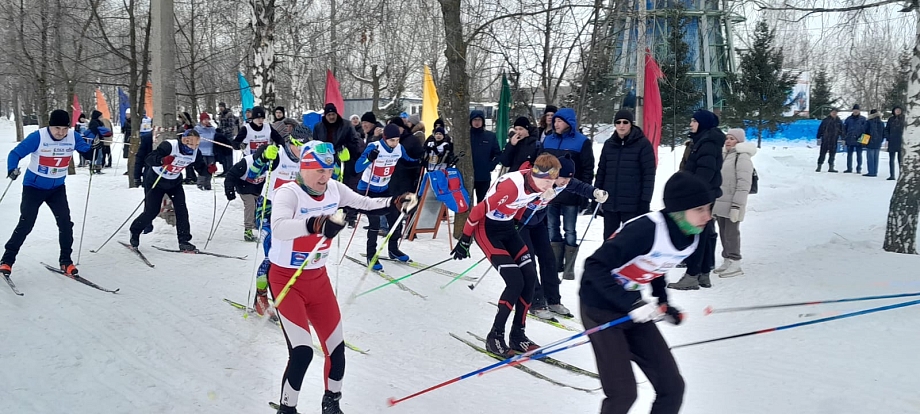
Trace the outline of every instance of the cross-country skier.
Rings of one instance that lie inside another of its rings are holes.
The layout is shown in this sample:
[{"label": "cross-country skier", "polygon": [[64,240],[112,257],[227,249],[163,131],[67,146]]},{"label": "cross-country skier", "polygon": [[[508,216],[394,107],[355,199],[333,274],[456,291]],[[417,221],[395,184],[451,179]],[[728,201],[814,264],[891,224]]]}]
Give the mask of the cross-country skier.
[{"label": "cross-country skier", "polygon": [[[384,129],[384,136],[381,140],[368,144],[365,150],[355,165],[356,172],[363,174],[357,188],[359,192],[364,192],[370,197],[389,197],[389,184],[400,158],[410,163],[419,161],[408,156],[400,143],[400,128],[394,124],[389,124]],[[387,223],[391,226],[397,226],[388,244],[388,258],[405,262],[410,260],[408,255],[399,250],[398,246],[402,231],[402,223],[396,223],[400,213],[391,211],[386,214]],[[377,236],[379,232],[380,224],[379,216],[368,216],[369,226],[368,226],[366,251],[368,263],[376,271],[381,271],[383,268],[379,261],[370,262],[377,251]]]},{"label": "cross-country skier", "polygon": [[[300,170],[295,183],[287,183],[276,190],[273,201],[271,224],[273,229],[271,249],[269,255],[272,264],[268,274],[269,285],[274,298],[282,291],[296,271],[307,261],[307,265],[279,306],[280,321],[289,347],[289,359],[283,378],[279,414],[294,414],[305,373],[313,357],[310,324],[316,330],[325,355],[325,394],[322,401],[322,414],[342,414],[339,407],[345,364],[344,342],[340,311],[325,267],[332,241],[345,225],[344,214],[338,210],[346,206],[377,215],[390,211],[411,211],[417,203],[415,195],[408,192],[398,197],[372,198],[359,195],[340,182],[331,179],[335,163],[335,151],[332,144],[319,141],[310,141],[304,145],[300,161]],[[320,244],[316,257],[308,257]]]},{"label": "cross-country skier", "polygon": [[258,237],[253,234],[256,216],[256,200],[262,193],[268,171],[278,165],[278,146],[262,144],[253,154],[245,156],[230,169],[224,181],[224,187],[225,195],[228,201],[233,201],[238,193],[244,204],[244,241],[258,241]]},{"label": "cross-country skier", "polygon": [[[557,195],[564,191],[572,192],[582,197],[602,203],[607,200],[607,192],[596,188],[579,180],[574,178],[575,170],[575,165],[569,156],[559,158],[561,168],[552,191],[544,192],[542,196],[529,204],[526,209],[519,210],[515,217],[522,238],[528,248],[538,260],[540,278],[535,284],[531,313],[543,319],[553,319],[553,313],[566,317],[572,317],[570,310],[561,303],[561,295],[559,289],[560,282],[556,268],[555,256],[551,248],[548,227],[546,221],[546,208]],[[529,168],[531,163],[525,162],[523,166]]]},{"label": "cross-country skier", "polygon": [[194,128],[186,131],[180,140],[165,140],[144,160],[149,167],[146,171],[143,183],[145,191],[144,211],[130,225],[130,245],[136,249],[139,245],[140,232],[151,224],[160,211],[163,196],[167,194],[172,201],[176,217],[176,224],[179,248],[183,252],[197,252],[196,247],[190,243],[191,237],[188,210],[181,175],[186,168],[193,167],[200,174],[213,175],[216,170],[216,164],[206,165],[198,149],[200,138]]},{"label": "cross-country skier", "polygon": [[41,205],[46,203],[54,215],[58,227],[60,252],[59,263],[62,270],[68,275],[77,275],[78,271],[71,258],[73,238],[73,226],[66,194],[65,180],[73,151],[78,151],[82,156],[90,157],[93,151],[92,146],[70,128],[70,117],[67,111],[58,109],[51,112],[48,126],[30,134],[11,151],[7,159],[8,178],[15,181],[20,174],[19,162],[28,155],[32,156],[24,178],[20,210],[21,214],[17,225],[5,247],[5,251],[0,262],[0,273],[9,276],[17,255],[23,243],[33,228]]},{"label": "cross-country skier", "polygon": [[[541,196],[542,192],[553,191],[553,184],[558,176],[561,167],[558,158],[545,152],[539,156],[530,170],[510,172],[500,177],[484,197],[484,201],[472,208],[463,230],[463,235],[452,252],[455,259],[469,258],[469,250],[474,234],[477,243],[507,284],[498,303],[496,316],[486,341],[486,349],[493,354],[508,357],[514,352],[526,352],[538,347],[525,334],[526,315],[531,304],[536,276],[536,269],[529,252],[514,224],[513,219],[516,213]],[[509,338],[510,350],[504,339],[505,325],[513,309],[515,313]]]},{"label": "cross-country skier", "polygon": [[274,129],[269,125],[265,125],[265,110],[262,106],[257,106],[252,109],[252,116],[251,121],[242,126],[232,143],[235,148],[243,150],[243,155],[250,155],[260,146],[271,142],[277,145],[283,145],[283,137]]},{"label": "cross-country skier", "polygon": [[[668,346],[654,322],[659,317],[677,326],[683,319],[681,312],[669,304],[665,278],[667,271],[674,268],[697,248],[701,233],[711,219],[710,206],[712,195],[708,184],[687,172],[677,172],[667,181],[664,191],[665,209],[640,216],[625,223],[586,261],[580,289],[582,319],[586,330],[629,315],[632,321],[605,329],[590,335],[600,378],[606,398],[602,402],[600,414],[627,414],[638,395],[631,362],[636,362],[658,394],[650,414],[677,414],[681,406],[684,390],[684,382]],[[652,294],[658,302],[644,300],[641,291],[643,285],[651,285]]]}]

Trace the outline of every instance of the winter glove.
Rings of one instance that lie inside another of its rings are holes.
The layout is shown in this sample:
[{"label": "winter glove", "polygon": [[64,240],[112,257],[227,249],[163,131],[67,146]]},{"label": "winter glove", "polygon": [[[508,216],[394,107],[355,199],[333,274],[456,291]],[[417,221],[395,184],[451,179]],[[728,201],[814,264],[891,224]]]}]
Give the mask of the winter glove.
[{"label": "winter glove", "polygon": [[209,164],[207,168],[208,173],[211,175],[215,174],[217,170],[217,168],[216,164]]},{"label": "winter glove", "polygon": [[334,215],[327,215],[309,218],[307,222],[307,230],[313,234],[321,234],[326,238],[330,239],[335,238],[338,233],[346,226],[345,214],[342,210],[338,210]]},{"label": "winter glove", "polygon": [[740,221],[740,209],[736,208],[731,208],[729,218],[731,222],[736,223]]},{"label": "winter glove", "polygon": [[663,320],[674,325],[680,325],[684,318],[684,314],[680,312],[680,310],[665,303],[661,305],[665,310]]},{"label": "winter glove", "polygon": [[451,253],[455,260],[460,260],[465,259],[470,257],[471,236],[463,235],[460,239],[457,244],[454,248]]},{"label": "winter glove", "polygon": [[172,164],[175,158],[174,156],[170,155],[169,155],[162,158],[161,163],[162,166],[167,166]]},{"label": "winter glove", "polygon": [[8,178],[15,181],[19,176],[21,174],[21,170],[17,167],[8,171]]},{"label": "winter glove", "polygon": [[347,148],[343,147],[337,154],[340,161],[344,163],[345,162],[347,162],[351,159],[350,152]]},{"label": "winter glove", "polygon": [[662,316],[662,308],[656,304],[652,304],[640,299],[634,303],[632,309],[628,314],[634,323],[643,323],[653,321]]},{"label": "winter glove", "polygon": [[277,158],[278,154],[279,151],[277,146],[274,145],[270,145],[265,148],[262,155],[262,158],[268,161],[271,161]]},{"label": "winter glove", "polygon": [[369,154],[368,152],[367,159],[368,161],[373,162],[378,158],[379,154],[379,150],[375,148]]},{"label": "winter glove", "polygon": [[593,196],[596,202],[601,204],[605,203],[608,198],[608,193],[605,191],[601,189],[595,189],[593,193]]},{"label": "winter glove", "polygon": [[236,194],[234,188],[231,186],[227,186],[229,187],[225,187],[225,195],[228,201],[232,201],[236,198]]},{"label": "winter glove", "polygon": [[135,186],[138,187],[143,187],[143,183],[142,179],[135,179],[134,182]]},{"label": "winter glove", "polygon": [[409,214],[417,206],[418,200],[417,196],[415,194],[407,192],[393,199],[393,203],[396,207],[402,213]]}]

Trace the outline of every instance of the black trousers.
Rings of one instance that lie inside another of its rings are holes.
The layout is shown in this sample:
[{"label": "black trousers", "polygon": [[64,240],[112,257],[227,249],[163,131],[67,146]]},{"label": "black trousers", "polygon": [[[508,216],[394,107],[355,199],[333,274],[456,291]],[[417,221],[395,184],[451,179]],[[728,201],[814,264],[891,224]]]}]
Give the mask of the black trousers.
[{"label": "black trousers", "polygon": [[474,191],[476,199],[476,204],[483,201],[490,187],[491,181],[474,181]]},{"label": "black trousers", "polygon": [[172,201],[176,217],[177,234],[179,243],[185,243],[191,240],[189,217],[184,189],[180,177],[172,180],[160,179],[156,187],[152,187],[157,177],[152,173],[146,175],[144,181],[145,190],[144,211],[131,223],[130,230],[131,234],[139,234],[160,214],[163,196],[167,195]]},{"label": "black trousers", "polygon": [[715,259],[715,250],[718,234],[715,230],[715,220],[710,220],[699,237],[699,241],[698,248],[686,259],[687,269],[687,274],[695,276],[705,273],[711,272],[714,267]]},{"label": "black trousers", "polygon": [[[636,381],[631,362],[635,362],[647,377],[654,388],[657,395],[649,414],[677,414],[681,408],[685,385],[676,363],[666,342],[654,322],[640,323],[626,322],[589,335],[594,352],[600,380],[606,397],[601,404],[601,414],[627,414],[637,397]],[[582,305],[581,316],[585,328],[590,329],[624,316],[625,314]]]},{"label": "black trousers", "polygon": [[497,305],[498,309],[493,324],[492,331],[504,333],[506,323],[512,311],[514,311],[511,336],[523,331],[525,327],[527,314],[533,299],[534,286],[537,278],[535,266],[527,247],[515,228],[513,221],[499,221],[484,219],[482,223],[475,229],[474,236],[477,243],[504,280],[506,285]]},{"label": "black trousers", "polygon": [[819,156],[817,163],[819,167],[823,165],[826,158],[830,167],[833,168],[835,164],[836,147],[826,148],[822,145],[820,149]]},{"label": "black trousers", "polygon": [[895,162],[897,162],[898,170],[900,173],[903,160],[903,155],[901,149],[894,151],[889,151],[889,161],[890,177],[896,178],[899,176],[895,175]]},{"label": "black trousers", "polygon": [[640,215],[640,212],[611,212],[603,211],[604,227],[603,233],[604,237],[604,240],[608,239],[611,235],[619,229],[620,225]]},{"label": "black trousers", "polygon": [[551,247],[547,225],[545,219],[536,224],[530,223],[519,227],[519,233],[526,246],[539,263],[539,272],[540,280],[535,282],[532,303],[540,306],[561,304],[561,295],[559,289],[560,281],[556,269],[556,259]]},{"label": "black trousers", "polygon": [[[380,216],[368,216],[368,223],[366,255],[369,261],[376,253],[378,237],[380,226]],[[389,227],[392,231],[393,226],[397,226],[390,239],[387,246],[388,250],[398,250],[399,242],[402,235],[402,222],[397,222],[400,214],[394,210],[385,215]],[[368,196],[374,198],[385,197],[389,197],[388,193],[368,193]],[[386,252],[381,252],[381,257],[388,257]]]},{"label": "black trousers", "polygon": [[60,252],[59,259],[59,264],[72,264],[73,224],[71,220],[65,185],[53,189],[45,190],[23,185],[19,222],[5,246],[5,251],[0,262],[13,265],[23,243],[34,227],[39,208],[43,203],[48,205],[54,216],[58,227]]}]

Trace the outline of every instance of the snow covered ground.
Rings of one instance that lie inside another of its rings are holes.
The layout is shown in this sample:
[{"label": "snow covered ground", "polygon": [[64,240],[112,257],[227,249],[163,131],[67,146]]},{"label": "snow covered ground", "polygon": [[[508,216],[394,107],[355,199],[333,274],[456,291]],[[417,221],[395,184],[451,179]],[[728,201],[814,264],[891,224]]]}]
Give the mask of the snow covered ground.
[{"label": "snow covered ground", "polygon": [[[80,263],[81,274],[103,286],[122,290],[115,295],[98,292],[43,269],[38,262],[56,263],[57,245],[54,219],[45,208],[14,267],[14,279],[26,296],[17,297],[0,284],[0,413],[270,413],[266,401],[277,400],[287,354],[281,330],[256,318],[247,319],[220,299],[247,300],[257,248],[242,241],[242,202],[233,202],[208,250],[251,257],[246,261],[154,251],[150,245],[176,246],[174,229],[157,219],[155,233],[141,237],[142,248],[157,268],[149,269],[115,241],[92,254],[143,199],[142,189],[126,189],[123,159],[118,167],[93,178]],[[895,183],[879,178],[814,172],[815,149],[770,145],[753,158],[761,178],[760,194],[750,197],[750,210],[742,227],[746,277],[714,280],[714,288],[693,292],[672,292],[672,302],[689,313],[689,320],[680,327],[660,325],[672,345],[806,321],[800,314],[848,311],[893,303],[886,301],[703,316],[705,306],[724,307],[919,291],[918,258],[881,252],[888,200]],[[495,413],[504,412],[597,413],[602,396],[559,387],[512,369],[472,378],[388,409],[386,398],[401,397],[494,362],[447,335],[471,330],[484,336],[492,321],[495,301],[504,284],[494,271],[474,292],[461,281],[442,291],[448,277],[426,272],[403,282],[427,300],[392,287],[364,296],[343,309],[346,340],[371,352],[367,356],[348,351],[343,404],[345,413]],[[920,413],[917,349],[919,306],[811,326],[674,350],[687,384],[683,413]],[[186,187],[191,207],[193,242],[203,248],[210,225],[216,192],[218,210],[226,204],[220,182],[213,193]],[[76,238],[80,238],[89,174],[84,168],[67,180]],[[300,412],[318,412],[323,385],[321,359],[315,357],[301,393]],[[439,239],[404,243],[404,249],[420,262],[433,263],[449,255],[444,232]],[[16,182],[0,205],[0,237],[4,242],[16,224],[21,183]],[[340,268],[331,265],[329,273],[343,298],[354,288],[363,268],[346,260]],[[527,365],[557,380],[584,387],[598,388],[598,381],[532,361]],[[662,148],[655,207],[661,207],[660,192],[681,155]],[[570,333],[530,320],[527,334],[539,343],[549,343]],[[560,359],[595,371],[592,351],[586,346],[556,354]],[[5,155],[16,143],[11,127],[0,124],[0,162],[6,171]],[[647,412],[655,394],[640,375],[640,395],[632,413]],[[602,227],[596,220],[589,230],[580,258],[587,257],[600,242]],[[577,310],[577,281],[562,283],[563,303]],[[482,256],[476,248],[473,258],[443,267],[460,272]],[[348,254],[356,257],[363,249],[365,236],[360,230]],[[407,274],[411,269],[385,262],[386,271],[395,276]],[[384,281],[373,274],[364,285],[365,290]],[[587,227],[587,217],[579,220],[579,234]],[[126,228],[115,239],[128,241]],[[482,265],[469,274],[482,276]],[[887,153],[879,164],[887,167]]]}]

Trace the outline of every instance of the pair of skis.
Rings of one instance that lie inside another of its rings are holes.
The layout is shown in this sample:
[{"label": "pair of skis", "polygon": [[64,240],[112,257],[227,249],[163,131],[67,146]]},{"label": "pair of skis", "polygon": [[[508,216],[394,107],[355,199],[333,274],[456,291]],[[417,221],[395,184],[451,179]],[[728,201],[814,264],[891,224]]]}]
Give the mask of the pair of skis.
[{"label": "pair of skis", "polygon": [[[211,252],[201,250],[197,250],[190,252],[188,252],[176,249],[170,249],[154,245],[153,248],[167,252],[191,254],[197,254],[206,255],[223,258],[246,260],[248,256],[239,256],[227,255]],[[119,243],[134,253],[150,268],[155,268],[155,265],[149,261],[143,253],[138,249],[125,242],[119,241]]]},{"label": "pair of skis", "polygon": [[[408,292],[413,295],[419,297],[423,299],[427,299],[427,296],[421,294],[409,288],[401,283],[397,282],[396,281],[395,285],[401,290]],[[395,280],[395,278],[389,275],[382,270],[379,271],[373,270],[374,273],[386,280],[391,282]],[[346,255],[345,257],[351,261],[355,263],[363,266],[367,266],[366,261],[362,261],[354,257]],[[382,260],[379,257],[378,260]]]},{"label": "pair of skis", "polygon": [[[107,293],[117,293],[121,289],[110,290],[98,285],[91,281],[78,275],[68,275],[61,269],[42,262],[40,264],[50,271],[64,276],[90,287]],[[13,292],[15,294],[19,296],[25,296],[17,287],[9,275],[3,275],[4,280]]]},{"label": "pair of skis", "polygon": [[[557,328],[572,332],[581,332],[582,329],[575,328],[562,323],[557,319],[555,317],[551,319],[544,319],[537,316],[528,312],[526,317],[540,322],[545,323]],[[556,314],[560,317],[565,319],[574,320],[574,317],[567,317]],[[499,306],[494,302],[489,302],[490,305],[495,306]]]}]

